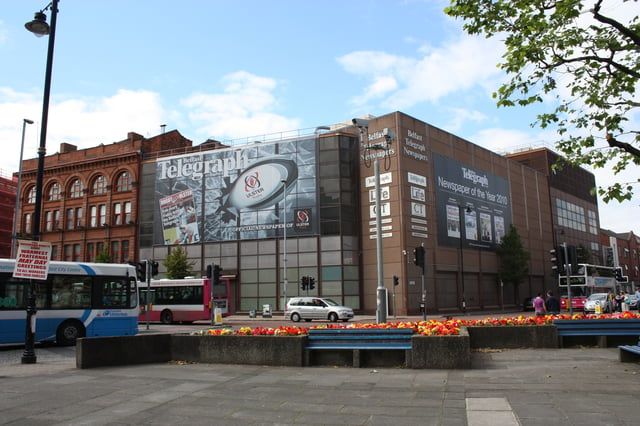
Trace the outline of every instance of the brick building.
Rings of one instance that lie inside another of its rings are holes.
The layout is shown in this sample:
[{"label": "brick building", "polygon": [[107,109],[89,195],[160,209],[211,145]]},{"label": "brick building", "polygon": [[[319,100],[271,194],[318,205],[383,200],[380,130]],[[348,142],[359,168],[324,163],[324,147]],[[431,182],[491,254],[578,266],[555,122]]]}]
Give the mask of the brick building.
[{"label": "brick building", "polygon": [[[114,262],[136,262],[138,252],[138,205],[145,200],[139,198],[140,166],[144,156],[155,152],[188,149],[192,143],[175,130],[148,139],[136,133],[129,133],[127,140],[80,150],[72,144],[61,143],[59,152],[46,156],[43,183],[40,240],[52,243],[52,260],[79,261],[93,261],[100,253],[108,253]],[[23,173],[18,231],[21,238],[31,239],[32,221],[35,203],[37,159],[23,160]]]},{"label": "brick building", "polygon": [[625,233],[616,233],[610,230],[605,229],[601,229],[601,242],[603,250],[603,256],[605,260],[605,265],[622,268],[622,275],[628,277],[628,284],[625,291],[631,291],[640,286],[640,237],[635,235],[633,231]]},{"label": "brick building", "polygon": [[9,176],[4,176],[0,174],[0,258],[7,258],[11,257],[11,252],[13,233],[13,227],[16,198],[17,179],[14,179]]}]

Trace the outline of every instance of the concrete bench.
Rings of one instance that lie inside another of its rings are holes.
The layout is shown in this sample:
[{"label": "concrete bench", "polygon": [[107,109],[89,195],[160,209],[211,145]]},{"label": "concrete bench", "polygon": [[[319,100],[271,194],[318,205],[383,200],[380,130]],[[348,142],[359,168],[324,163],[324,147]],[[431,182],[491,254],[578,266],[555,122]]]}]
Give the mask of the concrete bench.
[{"label": "concrete bench", "polygon": [[601,347],[607,347],[607,337],[612,336],[629,336],[637,338],[640,336],[640,319],[589,319],[587,320],[554,320],[553,323],[556,326],[559,339],[560,347],[563,347],[563,342],[565,337],[574,337],[593,336],[597,337],[597,344]]},{"label": "concrete bench", "polygon": [[[622,345],[618,347],[620,352],[619,353],[619,358],[620,362],[631,362],[640,361],[640,346],[638,345]],[[640,344],[640,340],[639,343]]]},{"label": "concrete bench", "polygon": [[[305,351],[305,365],[311,365],[319,362],[331,364],[344,364],[359,367],[364,364],[384,365],[384,359],[390,362],[400,363],[404,366],[408,366],[411,356],[413,329],[336,329],[328,328],[326,329],[309,329]],[[377,351],[400,351],[402,357],[396,358],[388,354],[382,355]],[[324,354],[315,354],[320,350]]]}]

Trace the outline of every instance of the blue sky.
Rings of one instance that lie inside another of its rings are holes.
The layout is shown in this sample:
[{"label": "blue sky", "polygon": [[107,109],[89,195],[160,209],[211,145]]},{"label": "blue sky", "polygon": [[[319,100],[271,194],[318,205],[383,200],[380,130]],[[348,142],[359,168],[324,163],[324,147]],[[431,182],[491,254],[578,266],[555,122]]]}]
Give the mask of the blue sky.
[{"label": "blue sky", "polygon": [[[366,114],[381,115],[398,110],[499,153],[526,147],[553,146],[556,133],[531,127],[536,109],[497,109],[491,95],[506,78],[496,66],[503,48],[499,41],[468,37],[461,29],[461,24],[442,13],[448,0],[60,0],[56,37],[47,144],[47,154],[57,153],[61,141],[76,144],[81,148],[123,140],[131,130],[148,137],[159,134],[164,123],[167,130],[177,129],[196,145],[210,138],[223,141],[333,124]],[[23,27],[48,0],[3,1],[0,10],[0,136],[5,155],[0,158],[0,174],[12,173],[18,169],[23,117],[36,121],[25,133],[25,158],[35,158],[39,137],[47,43],[47,37],[37,38]],[[619,232],[640,231],[640,214],[629,214],[629,207],[638,212],[639,196],[622,205],[600,203],[601,226]],[[603,186],[614,180],[607,172],[596,171],[597,182]],[[617,179],[625,181],[637,180],[637,170]]]}]

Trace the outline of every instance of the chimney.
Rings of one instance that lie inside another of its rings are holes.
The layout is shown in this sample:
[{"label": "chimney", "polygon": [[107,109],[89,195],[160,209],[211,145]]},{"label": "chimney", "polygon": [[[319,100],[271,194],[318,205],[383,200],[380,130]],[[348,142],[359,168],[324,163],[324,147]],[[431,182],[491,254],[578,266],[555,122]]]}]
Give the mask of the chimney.
[{"label": "chimney", "polygon": [[77,146],[69,143],[64,143],[64,142],[60,144],[60,150],[59,150],[61,154],[73,152],[76,152],[77,150]]}]

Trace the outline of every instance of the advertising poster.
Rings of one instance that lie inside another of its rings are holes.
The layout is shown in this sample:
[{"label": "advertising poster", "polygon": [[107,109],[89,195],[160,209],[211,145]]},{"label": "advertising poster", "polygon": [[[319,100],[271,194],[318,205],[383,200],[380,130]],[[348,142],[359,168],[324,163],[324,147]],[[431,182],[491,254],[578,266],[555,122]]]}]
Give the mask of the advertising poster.
[{"label": "advertising poster", "polygon": [[273,143],[257,143],[236,148],[216,149],[171,157],[159,158],[156,163],[155,195],[157,213],[161,220],[155,221],[156,231],[154,244],[186,244],[200,242],[227,241],[242,239],[273,238],[283,235],[285,226],[290,235],[314,235],[319,228],[316,222],[317,200],[315,138],[309,137]]},{"label": "advertising poster", "polygon": [[494,250],[501,241],[505,234],[505,229],[511,224],[511,213],[510,196],[508,180],[488,172],[439,155],[433,154],[434,163],[436,206],[438,234],[438,244],[451,247],[462,247]]}]

